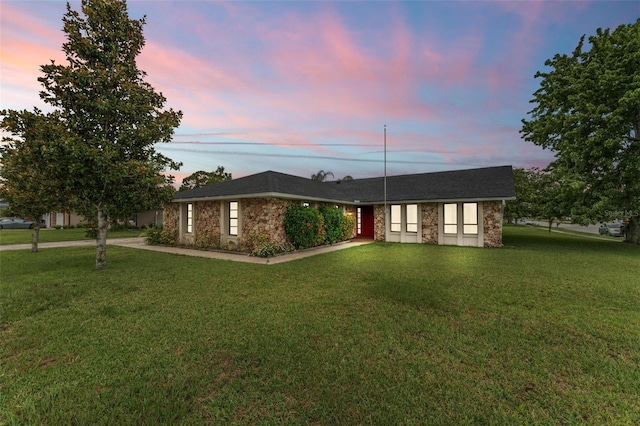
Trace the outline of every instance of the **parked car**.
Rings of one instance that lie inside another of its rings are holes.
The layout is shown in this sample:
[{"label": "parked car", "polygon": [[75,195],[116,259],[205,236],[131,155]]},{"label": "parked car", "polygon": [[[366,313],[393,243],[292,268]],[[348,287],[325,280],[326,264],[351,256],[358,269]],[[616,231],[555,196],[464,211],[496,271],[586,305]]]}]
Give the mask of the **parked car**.
[{"label": "parked car", "polygon": [[32,221],[28,221],[20,218],[10,217],[6,217],[4,218],[0,218],[0,229],[29,229],[33,228],[34,224]]},{"label": "parked car", "polygon": [[624,226],[619,223],[612,223],[606,224],[602,223],[599,228],[599,233],[602,234],[612,236],[620,237],[624,236]]}]

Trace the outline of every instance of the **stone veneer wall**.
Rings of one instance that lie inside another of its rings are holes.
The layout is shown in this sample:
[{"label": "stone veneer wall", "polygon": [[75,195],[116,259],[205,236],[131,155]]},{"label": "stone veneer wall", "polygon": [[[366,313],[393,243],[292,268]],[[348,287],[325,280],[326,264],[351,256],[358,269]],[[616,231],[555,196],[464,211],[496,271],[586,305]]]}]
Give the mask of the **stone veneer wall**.
[{"label": "stone veneer wall", "polygon": [[438,244],[438,203],[425,203],[421,204],[422,220],[422,243],[431,244]]},{"label": "stone veneer wall", "polygon": [[[220,223],[220,201],[200,201],[198,202],[194,202],[193,208],[194,212],[194,232],[196,240],[204,242],[203,238],[211,239],[212,236],[218,236],[214,246],[219,243],[219,235],[221,234]],[[209,245],[215,243],[211,241],[206,241]]]},{"label": "stone veneer wall", "polygon": [[164,208],[164,214],[163,229],[169,232],[174,232],[177,234],[179,230],[179,215],[180,203],[173,202],[165,205]]},{"label": "stone veneer wall", "polygon": [[273,242],[279,245],[284,245],[287,241],[286,235],[284,229],[284,219],[287,208],[292,205],[300,203],[296,201],[279,199],[275,198],[259,198],[254,199],[244,199],[240,200],[240,208],[242,232],[243,238],[247,238],[252,233],[268,235]]},{"label": "stone veneer wall", "polygon": [[374,241],[385,241],[385,222],[384,205],[374,205]]},{"label": "stone veneer wall", "polygon": [[483,222],[484,232],[484,241],[483,243],[485,247],[502,247],[502,228],[503,206],[501,201],[485,201],[483,204],[483,214],[484,218]]}]

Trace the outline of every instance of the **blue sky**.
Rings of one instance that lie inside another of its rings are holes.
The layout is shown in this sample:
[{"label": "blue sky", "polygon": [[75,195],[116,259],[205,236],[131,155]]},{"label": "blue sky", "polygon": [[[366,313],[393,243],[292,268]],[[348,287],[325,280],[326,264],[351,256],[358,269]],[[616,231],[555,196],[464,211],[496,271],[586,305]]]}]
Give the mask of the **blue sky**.
[{"label": "blue sky", "polygon": [[[158,145],[159,151],[184,164],[177,179],[198,170],[213,170],[220,165],[236,177],[271,170],[307,177],[321,169],[332,171],[337,179],[348,174],[357,178],[383,175],[383,127],[387,125],[387,169],[389,175],[491,166],[545,167],[554,155],[520,139],[521,121],[532,107],[529,101],[540,83],[533,77],[555,53],[571,53],[582,34],[594,34],[597,27],[610,28],[634,22],[640,17],[640,2],[633,1],[413,2],[294,2],[129,1],[130,18],[148,17],[144,32],[147,42],[138,66],[147,72],[147,81],[167,97],[167,106],[185,113],[172,143]],[[62,21],[66,3],[58,1],[0,1],[0,32],[1,64],[0,109],[47,108],[38,98],[40,66],[53,59],[64,62]],[[71,2],[73,8],[79,9],[79,2]]]}]

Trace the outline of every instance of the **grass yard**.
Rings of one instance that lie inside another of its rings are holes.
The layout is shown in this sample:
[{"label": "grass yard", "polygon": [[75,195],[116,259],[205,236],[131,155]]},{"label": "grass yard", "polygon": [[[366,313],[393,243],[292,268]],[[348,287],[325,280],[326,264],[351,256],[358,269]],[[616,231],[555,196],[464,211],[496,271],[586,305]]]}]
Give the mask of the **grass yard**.
[{"label": "grass yard", "polygon": [[253,265],[110,247],[108,269],[94,271],[94,251],[88,247],[0,253],[0,424],[408,424],[640,424],[640,247],[517,227],[505,229],[505,248],[487,249],[390,244],[373,244],[276,265]]},{"label": "grass yard", "polygon": [[[58,230],[51,228],[41,229],[39,233],[39,243],[50,242],[70,241],[83,240],[88,240],[93,239],[86,236],[86,229],[81,228],[65,229]],[[4,229],[0,231],[0,245],[21,244],[31,244],[31,240],[33,231],[28,229]],[[117,238],[138,237],[143,231],[139,229],[127,229],[129,230],[108,231],[108,238]]]}]

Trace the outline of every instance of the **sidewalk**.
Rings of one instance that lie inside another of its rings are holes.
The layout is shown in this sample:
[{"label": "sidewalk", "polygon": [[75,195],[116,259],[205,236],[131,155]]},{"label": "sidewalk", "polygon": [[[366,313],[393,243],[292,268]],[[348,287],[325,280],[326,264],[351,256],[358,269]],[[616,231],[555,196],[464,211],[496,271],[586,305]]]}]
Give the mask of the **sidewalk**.
[{"label": "sidewalk", "polygon": [[[312,256],[319,254],[336,251],[371,243],[373,241],[351,241],[343,242],[329,246],[325,246],[276,256],[269,258],[261,258],[239,253],[234,253],[210,251],[179,247],[146,245],[143,238],[139,237],[137,238],[124,238],[108,239],[106,244],[130,248],[154,251],[189,256],[233,261],[258,264],[275,264],[287,262]],[[95,246],[95,240],[84,240],[82,241],[70,241],[64,242],[42,243],[38,243],[38,249],[65,247]],[[31,250],[31,244],[17,244],[11,245],[0,246],[0,251],[19,250]]]}]

